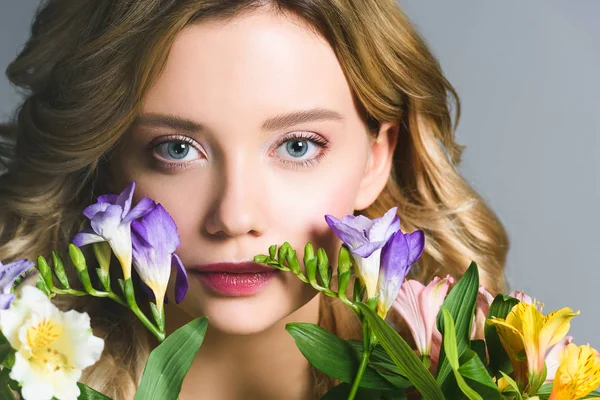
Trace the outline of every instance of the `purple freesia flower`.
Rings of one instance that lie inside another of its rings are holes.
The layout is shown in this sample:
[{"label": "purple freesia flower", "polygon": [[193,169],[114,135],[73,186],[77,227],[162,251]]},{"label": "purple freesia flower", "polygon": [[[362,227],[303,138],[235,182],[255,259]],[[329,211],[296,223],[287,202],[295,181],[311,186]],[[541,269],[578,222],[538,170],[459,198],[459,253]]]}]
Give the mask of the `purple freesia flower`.
[{"label": "purple freesia flower", "polygon": [[91,221],[91,229],[85,230],[77,234],[72,243],[79,247],[93,243],[107,241],[111,247],[122,267],[125,281],[131,277],[132,250],[131,231],[131,222],[147,214],[155,206],[155,202],[148,198],[142,198],[135,207],[131,208],[135,182],[131,182],[120,195],[111,194],[99,196],[96,203],[87,207],[82,213]]},{"label": "purple freesia flower", "polygon": [[330,215],[325,216],[327,223],[339,239],[347,245],[354,259],[357,269],[355,273],[365,286],[369,298],[376,296],[376,290],[379,271],[381,250],[390,238],[394,232],[398,231],[400,227],[400,221],[396,213],[398,207],[393,207],[381,217],[372,220],[364,216],[345,216],[341,221]]},{"label": "purple freesia flower", "polygon": [[405,234],[398,229],[392,236],[382,249],[377,292],[379,296],[377,307],[377,311],[382,318],[386,316],[388,311],[397,297],[403,282],[413,263],[416,262],[423,252],[425,242],[423,231],[418,230],[410,234]]},{"label": "purple freesia flower", "polygon": [[177,275],[175,285],[175,299],[177,303],[182,301],[188,289],[187,275],[180,258],[173,253],[180,244],[180,240],[175,222],[162,205],[157,204],[154,209],[144,216],[141,221],[133,221],[131,225],[132,229],[133,259],[133,264],[141,279],[153,292],[159,312],[163,310],[163,304],[172,266],[176,267]]},{"label": "purple freesia flower", "polygon": [[10,292],[16,279],[24,273],[28,271],[36,265],[34,263],[25,259],[24,259],[3,265],[0,261],[0,309],[4,310],[8,309],[10,305],[15,298],[15,294]]}]

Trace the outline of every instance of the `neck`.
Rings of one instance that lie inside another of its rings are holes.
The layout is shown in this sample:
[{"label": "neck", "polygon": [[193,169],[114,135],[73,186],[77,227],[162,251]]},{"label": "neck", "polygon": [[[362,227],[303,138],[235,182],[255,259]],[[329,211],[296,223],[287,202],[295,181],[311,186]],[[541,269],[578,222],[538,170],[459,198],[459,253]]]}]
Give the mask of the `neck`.
[{"label": "neck", "polygon": [[[197,398],[200,392],[203,398],[229,400],[253,398],[268,399],[312,399],[312,372],[309,364],[297,348],[292,337],[285,329],[287,322],[301,322],[318,323],[320,295],[319,294],[301,308],[262,332],[249,335],[233,335],[224,333],[209,326],[205,339],[184,381],[180,398],[183,400]],[[187,322],[178,312],[170,308],[169,316],[172,323],[168,331]]]}]

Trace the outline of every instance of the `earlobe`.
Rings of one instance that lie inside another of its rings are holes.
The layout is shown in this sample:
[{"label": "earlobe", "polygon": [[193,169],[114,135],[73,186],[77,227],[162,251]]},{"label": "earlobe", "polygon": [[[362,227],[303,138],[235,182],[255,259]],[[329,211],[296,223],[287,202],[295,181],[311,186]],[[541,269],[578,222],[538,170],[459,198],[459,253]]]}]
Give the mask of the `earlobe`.
[{"label": "earlobe", "polygon": [[393,157],[398,140],[399,126],[397,122],[386,122],[381,124],[377,137],[371,141],[369,160],[363,177],[361,183],[360,189],[355,202],[355,210],[363,210],[369,207],[377,198],[385,187],[388,181],[393,163]]}]

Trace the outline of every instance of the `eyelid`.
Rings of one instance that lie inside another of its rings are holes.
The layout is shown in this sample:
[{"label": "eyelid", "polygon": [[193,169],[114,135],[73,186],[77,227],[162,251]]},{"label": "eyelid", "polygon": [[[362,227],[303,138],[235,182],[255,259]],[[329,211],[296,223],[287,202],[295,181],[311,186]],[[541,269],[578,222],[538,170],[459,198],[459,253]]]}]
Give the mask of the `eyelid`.
[{"label": "eyelid", "polygon": [[182,142],[188,144],[192,146],[197,150],[204,154],[206,157],[206,153],[202,147],[197,141],[192,138],[188,136],[182,135],[173,134],[167,135],[159,136],[150,141],[150,142],[147,146],[147,150],[152,150],[159,145],[169,142]]},{"label": "eyelid", "polygon": [[320,162],[323,157],[327,155],[330,142],[323,136],[313,132],[307,131],[300,131],[298,132],[291,132],[278,139],[271,152],[271,155],[287,142],[291,140],[307,140],[311,142],[316,146],[321,148],[319,154],[309,159],[295,160],[288,158],[279,158],[277,162],[293,170],[301,170],[317,164]]},{"label": "eyelid", "polygon": [[[188,136],[182,135],[173,134],[169,135],[165,135],[156,137],[147,145],[147,149],[155,163],[160,166],[160,168],[166,171],[176,172],[182,170],[184,170],[193,165],[206,162],[208,157],[207,153],[201,145],[194,139]],[[175,161],[167,160],[156,154],[156,149],[160,146],[166,143],[170,143],[171,142],[177,142],[184,143],[194,148],[199,154],[199,158],[193,160],[181,161]]]},{"label": "eyelid", "polygon": [[308,131],[300,131],[296,132],[291,132],[286,134],[282,137],[278,139],[274,146],[274,150],[275,150],[288,141],[293,140],[308,140],[325,149],[329,148],[329,141],[321,135]]}]

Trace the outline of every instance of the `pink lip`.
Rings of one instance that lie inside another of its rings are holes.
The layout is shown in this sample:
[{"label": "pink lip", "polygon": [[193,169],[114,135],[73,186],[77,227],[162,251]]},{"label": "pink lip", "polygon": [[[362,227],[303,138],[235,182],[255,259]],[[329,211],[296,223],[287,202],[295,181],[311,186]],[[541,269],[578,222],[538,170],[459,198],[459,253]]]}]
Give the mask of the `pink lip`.
[{"label": "pink lip", "polygon": [[236,297],[239,296],[250,296],[255,294],[268,284],[278,271],[277,269],[268,267],[252,262],[246,262],[244,263],[226,263],[208,264],[196,266],[189,270],[193,275],[197,276],[203,285],[212,291],[220,295]]}]

